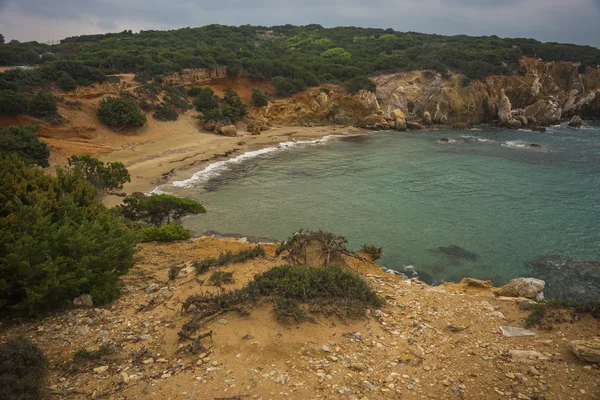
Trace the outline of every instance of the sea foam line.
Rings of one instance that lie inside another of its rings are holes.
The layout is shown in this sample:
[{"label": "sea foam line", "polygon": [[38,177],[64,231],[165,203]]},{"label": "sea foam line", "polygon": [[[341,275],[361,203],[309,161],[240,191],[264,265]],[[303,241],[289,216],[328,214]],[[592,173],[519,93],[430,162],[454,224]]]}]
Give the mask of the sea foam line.
[{"label": "sea foam line", "polygon": [[[236,164],[266,154],[291,148],[300,145],[315,145],[325,143],[333,138],[348,136],[355,136],[353,135],[328,135],[315,140],[291,141],[279,143],[278,145],[244,153],[231,159],[215,162],[209,165],[201,171],[196,172],[193,176],[188,179],[180,181],[174,181],[169,185],[176,187],[189,188],[200,182],[205,182],[209,179],[220,174],[227,169],[227,164]],[[156,187],[151,193],[165,193]]]}]

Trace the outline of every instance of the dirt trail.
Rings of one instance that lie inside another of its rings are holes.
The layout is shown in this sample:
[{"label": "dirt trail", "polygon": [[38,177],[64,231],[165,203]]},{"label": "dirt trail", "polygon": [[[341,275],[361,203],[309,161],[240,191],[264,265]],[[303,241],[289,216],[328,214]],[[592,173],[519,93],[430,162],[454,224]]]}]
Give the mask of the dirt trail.
[{"label": "dirt trail", "polygon": [[[123,280],[123,296],[108,307],[66,310],[45,319],[1,328],[0,341],[20,334],[36,342],[48,355],[51,365],[48,386],[56,399],[84,399],[97,398],[120,399],[284,399],[478,399],[565,399],[584,400],[597,398],[600,369],[577,359],[567,346],[570,340],[594,338],[598,334],[599,322],[588,316],[555,324],[552,331],[536,330],[533,337],[505,338],[498,328],[503,325],[521,326],[524,314],[514,301],[495,298],[489,289],[472,290],[465,286],[430,287],[420,282],[387,274],[374,264],[353,259],[351,267],[363,274],[369,283],[388,303],[379,310],[372,310],[363,319],[347,320],[315,314],[316,322],[286,325],[275,322],[269,302],[245,305],[248,316],[232,312],[220,315],[206,327],[214,333],[201,342],[210,349],[200,356],[181,352],[177,333],[190,316],[181,313],[181,304],[189,295],[220,290],[206,283],[209,274],[197,276],[188,268],[175,280],[168,280],[169,266],[186,265],[199,258],[213,257],[226,250],[237,251],[251,246],[232,239],[201,238],[194,241],[171,244],[148,244],[141,246],[141,261]],[[274,245],[266,245],[267,257],[218,269],[232,272],[236,283],[225,286],[226,290],[241,287],[256,274],[284,262],[274,255]],[[76,363],[70,360],[77,348],[97,349],[102,343],[120,349],[105,360]],[[532,357],[521,356],[519,350],[536,351]]]}]

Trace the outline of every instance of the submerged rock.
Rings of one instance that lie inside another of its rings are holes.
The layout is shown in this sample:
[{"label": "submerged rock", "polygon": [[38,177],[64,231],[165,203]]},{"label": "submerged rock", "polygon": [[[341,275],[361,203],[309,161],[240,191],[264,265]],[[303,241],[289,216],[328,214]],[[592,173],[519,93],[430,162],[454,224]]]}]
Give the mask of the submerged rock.
[{"label": "submerged rock", "polygon": [[543,291],[546,283],[542,280],[534,278],[518,278],[510,281],[505,285],[499,288],[494,289],[494,293],[500,296],[511,297],[522,297],[539,300],[543,299]]},{"label": "submerged rock", "polygon": [[473,262],[479,259],[478,255],[467,250],[461,247],[455,245],[451,245],[446,247],[439,247],[431,251],[440,254],[456,262],[469,261]]},{"label": "submerged rock", "polygon": [[568,124],[568,126],[576,128],[580,128],[582,126],[583,122],[581,118],[577,115],[575,115],[570,121]]}]

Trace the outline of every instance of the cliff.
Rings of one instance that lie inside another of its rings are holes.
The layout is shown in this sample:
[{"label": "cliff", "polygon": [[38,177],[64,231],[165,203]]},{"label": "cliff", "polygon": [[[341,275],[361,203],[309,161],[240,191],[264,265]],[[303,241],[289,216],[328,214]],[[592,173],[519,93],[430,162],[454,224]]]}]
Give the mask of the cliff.
[{"label": "cliff", "polygon": [[[370,309],[360,318],[347,318],[319,309],[311,310],[312,321],[280,323],[273,316],[273,304],[268,301],[251,302],[223,311],[208,321],[202,332],[211,334],[196,340],[203,351],[189,352],[190,340],[177,334],[194,314],[182,310],[182,303],[188,296],[237,289],[243,286],[257,274],[286,261],[275,255],[275,245],[265,245],[266,257],[219,267],[219,271],[232,273],[234,282],[212,287],[206,275],[197,275],[191,265],[194,260],[214,257],[226,250],[235,252],[252,247],[243,240],[206,238],[170,244],[151,243],[141,246],[139,264],[123,278],[123,294],[116,302],[104,307],[77,308],[60,311],[44,319],[3,326],[0,332],[3,341],[18,336],[26,337],[40,346],[49,359],[49,376],[45,385],[55,399],[88,399],[95,398],[126,399],[138,398],[211,400],[248,398],[305,400],[310,398],[347,399],[563,399],[592,400],[598,394],[597,382],[600,371],[596,365],[579,360],[571,349],[570,342],[591,339],[597,336],[600,323],[588,315],[574,315],[570,310],[557,310],[548,329],[530,328],[528,336],[512,337],[528,314],[516,305],[523,299],[494,296],[490,283],[467,279],[461,283],[434,287],[386,273],[370,261],[346,258],[347,267],[359,274],[387,303],[379,309]],[[105,345],[105,355],[73,361],[76,349],[96,350]],[[171,266],[181,267],[176,274],[168,274]]]}]

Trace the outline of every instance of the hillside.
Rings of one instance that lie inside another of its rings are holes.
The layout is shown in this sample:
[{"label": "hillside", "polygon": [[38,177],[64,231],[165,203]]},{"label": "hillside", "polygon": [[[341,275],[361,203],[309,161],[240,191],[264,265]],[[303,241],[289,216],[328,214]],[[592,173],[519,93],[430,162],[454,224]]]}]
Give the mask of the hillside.
[{"label": "hillside", "polygon": [[[111,305],[101,308],[84,308],[60,311],[45,319],[6,326],[0,332],[2,341],[20,334],[34,341],[45,351],[50,361],[50,372],[47,386],[57,399],[109,398],[114,399],[156,398],[229,399],[303,399],[313,398],[346,399],[591,399],[597,398],[599,369],[576,358],[569,347],[569,341],[596,337],[600,323],[588,315],[578,316],[567,310],[556,312],[543,328],[532,329],[536,336],[506,338],[500,331],[499,326],[521,327],[527,314],[516,305],[523,299],[495,297],[488,283],[469,279],[458,285],[430,287],[416,280],[406,280],[386,273],[369,261],[346,257],[344,263],[361,275],[387,302],[382,308],[369,310],[363,318],[343,318],[314,311],[313,322],[283,323],[275,321],[270,301],[249,302],[209,318],[197,334],[210,331],[213,336],[201,339],[202,351],[189,353],[185,349],[190,342],[178,336],[184,324],[195,315],[193,310],[182,311],[182,303],[191,295],[221,291],[207,279],[211,272],[196,276],[191,264],[194,260],[213,257],[226,250],[237,251],[251,247],[239,240],[207,238],[166,245],[148,244],[141,246],[140,263],[123,278],[123,296]],[[239,289],[257,274],[286,261],[274,255],[275,245],[265,245],[266,257],[217,268],[223,272],[232,272],[235,283],[223,285],[223,290]],[[96,350],[103,345],[114,350],[105,356],[72,361],[77,349]],[[170,266],[183,266],[175,280],[168,278]]]}]

